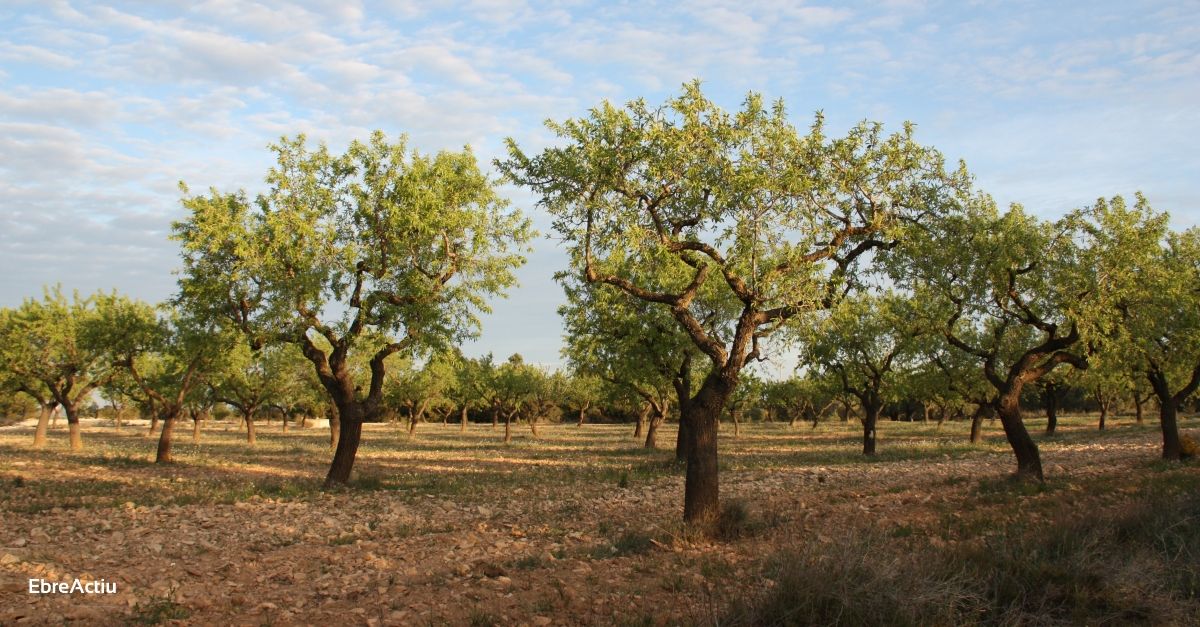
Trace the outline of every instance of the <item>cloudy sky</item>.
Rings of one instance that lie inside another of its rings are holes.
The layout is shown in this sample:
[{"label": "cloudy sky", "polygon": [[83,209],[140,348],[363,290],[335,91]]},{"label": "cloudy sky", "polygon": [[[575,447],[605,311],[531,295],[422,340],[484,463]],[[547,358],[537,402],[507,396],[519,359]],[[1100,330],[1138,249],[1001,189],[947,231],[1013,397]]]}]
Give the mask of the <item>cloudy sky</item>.
[{"label": "cloudy sky", "polygon": [[[661,102],[694,76],[704,80],[706,93],[731,109],[751,90],[785,100],[797,124],[804,127],[819,108],[836,131],[862,119],[917,123],[920,140],[968,163],[983,188],[1005,203],[1015,201],[1048,218],[1103,196],[1142,190],[1181,227],[1195,225],[1200,213],[1200,2],[893,1],[815,4],[778,0],[682,2],[526,2],[519,0],[440,2],[321,0],[240,2],[145,0],[115,3],[58,0],[4,1],[0,12],[0,306],[13,306],[55,281],[87,292],[113,288],[152,301],[172,293],[178,253],[166,237],[170,221],[180,215],[177,181],[201,188],[260,190],[271,158],[265,147],[281,135],[302,132],[338,148],[377,129],[408,135],[423,152],[471,144],[485,164],[498,155],[504,136],[534,147],[549,141],[541,121],[580,115],[603,99]],[[466,352],[523,353],[531,362],[559,363],[558,289],[550,277],[565,261],[552,240],[545,239],[520,274],[522,285],[485,322],[484,336]],[[505,192],[546,230],[528,195],[512,189]]]}]

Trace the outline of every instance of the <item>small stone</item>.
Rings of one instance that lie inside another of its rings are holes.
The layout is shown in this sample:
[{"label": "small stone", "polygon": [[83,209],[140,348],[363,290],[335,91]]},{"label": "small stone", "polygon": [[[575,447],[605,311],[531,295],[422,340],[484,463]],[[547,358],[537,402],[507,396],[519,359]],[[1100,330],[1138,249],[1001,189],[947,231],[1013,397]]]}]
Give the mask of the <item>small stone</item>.
[{"label": "small stone", "polygon": [[13,547],[24,547],[27,543],[27,538],[19,538],[13,542]]},{"label": "small stone", "polygon": [[532,618],[532,623],[540,627],[544,627],[552,624],[553,620],[548,617],[538,615],[533,617]]}]

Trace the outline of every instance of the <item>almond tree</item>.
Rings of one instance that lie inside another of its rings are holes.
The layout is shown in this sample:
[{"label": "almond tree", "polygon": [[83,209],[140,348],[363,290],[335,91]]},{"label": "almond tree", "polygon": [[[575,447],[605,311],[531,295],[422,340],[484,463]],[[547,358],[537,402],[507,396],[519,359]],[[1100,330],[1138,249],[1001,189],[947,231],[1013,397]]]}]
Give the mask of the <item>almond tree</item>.
[{"label": "almond tree", "polygon": [[1177,460],[1187,457],[1180,436],[1177,417],[1179,406],[1200,387],[1200,269],[1200,228],[1173,233],[1168,226],[1168,215],[1154,210],[1140,193],[1131,207],[1121,196],[1099,200],[1091,209],[1076,215],[1090,245],[1084,260],[1101,280],[1097,299],[1092,305],[1094,323],[1088,326],[1089,335],[1110,355],[1112,362],[1134,366],[1149,384],[1159,404],[1164,459]]},{"label": "almond tree", "polygon": [[949,344],[975,361],[994,393],[994,406],[1017,460],[1017,476],[1044,481],[1039,451],[1021,417],[1020,397],[1024,386],[1037,381],[1063,363],[1085,370],[1088,348],[1080,337],[1081,304],[1096,297],[1086,266],[1079,261],[1080,250],[1067,221],[1050,223],[1029,215],[1017,204],[1001,215],[989,198],[978,198],[966,212],[911,229],[891,258],[894,279],[915,293],[914,300],[923,302],[930,312],[929,328],[937,330]]},{"label": "almond tree", "polygon": [[967,172],[947,173],[940,153],[915,143],[912,126],[886,137],[879,124],[860,123],[841,139],[827,139],[820,115],[806,136],[791,125],[781,102],[767,107],[760,96],[751,93],[740,111],[728,113],[706,98],[697,82],[685,85],[681,95],[656,108],[638,100],[619,108],[604,102],[585,117],[547,125],[560,141],[536,155],[527,155],[510,139],[508,158],[498,165],[511,180],[536,192],[570,251],[573,270],[582,280],[664,308],[708,362],[707,373],[681,410],[689,438],[683,519],[704,527],[718,518],[717,421],[736,387],[743,368],[766,355],[765,338],[803,312],[830,306],[855,276],[859,263],[870,258],[869,252],[890,245],[896,223],[932,216],[957,203],[969,186]]},{"label": "almond tree", "polygon": [[96,304],[102,295],[82,299],[76,292],[69,300],[58,286],[45,290],[42,300],[28,299],[19,307],[8,312],[0,322],[0,335],[4,336],[0,348],[0,367],[15,376],[18,388],[36,400],[43,410],[35,435],[35,446],[43,446],[45,442],[45,420],[56,405],[62,408],[68,421],[70,449],[78,451],[83,448],[79,419],[81,405],[90,399],[93,392],[111,376],[112,366],[104,358],[104,347],[93,338],[109,322],[106,309]]},{"label": "almond tree", "polygon": [[893,292],[877,296],[863,295],[846,299],[830,310],[820,325],[802,337],[802,361],[816,365],[832,373],[840,381],[843,390],[855,396],[863,406],[863,455],[875,456],[877,422],[889,389],[895,387],[897,372],[914,354],[920,329],[913,321],[913,312],[906,299]]},{"label": "almond tree", "polygon": [[233,335],[218,328],[210,321],[190,316],[185,312],[165,307],[158,310],[148,304],[113,295],[104,299],[103,306],[111,312],[113,322],[96,339],[106,347],[113,363],[125,369],[148,400],[151,410],[162,422],[155,463],[172,463],[173,434],[176,424],[194,393],[202,387],[217,368],[220,358],[233,348]]},{"label": "almond tree", "polygon": [[291,352],[297,350],[292,345],[276,345],[253,350],[244,342],[240,342],[237,346],[222,356],[207,384],[214,399],[238,410],[246,423],[248,445],[256,446],[255,418],[260,411],[284,401],[285,394],[290,391],[293,361]]},{"label": "almond tree", "polygon": [[[181,242],[184,265],[178,302],[199,314],[231,323],[243,332],[253,346],[282,342],[296,344],[308,359],[337,410],[340,434],[325,485],[344,484],[349,480],[364,422],[377,420],[383,410],[383,386],[389,356],[447,348],[478,332],[477,313],[488,311],[487,298],[501,294],[516,281],[512,271],[525,261],[521,254],[532,234],[528,221],[500,198],[468,149],[429,156],[407,151],[405,139],[392,144],[378,131],[365,143],[353,142],[344,155],[334,155],[323,145],[310,150],[302,136],[273,145],[278,164],[267,173],[268,190],[251,201],[243,192],[184,197],[188,218],[174,225],[174,237]],[[359,386],[349,367],[352,354],[366,354],[370,372],[369,381]]]},{"label": "almond tree", "polygon": [[[562,354],[575,372],[597,377],[610,384],[626,388],[650,408],[644,448],[656,448],[658,429],[670,414],[672,404],[685,404],[692,393],[692,370],[698,351],[688,337],[679,327],[666,309],[617,291],[579,280],[568,274],[560,273],[557,278],[563,286],[568,302],[557,310],[564,321],[564,343]],[[686,460],[685,427],[682,421],[676,447],[677,459]],[[635,437],[642,435],[640,419]]]}]

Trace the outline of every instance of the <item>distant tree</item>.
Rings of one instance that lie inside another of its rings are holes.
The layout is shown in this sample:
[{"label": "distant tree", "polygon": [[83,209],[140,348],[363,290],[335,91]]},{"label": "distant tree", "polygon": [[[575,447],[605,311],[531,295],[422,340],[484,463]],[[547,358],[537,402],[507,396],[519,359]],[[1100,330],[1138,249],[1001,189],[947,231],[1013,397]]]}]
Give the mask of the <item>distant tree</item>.
[{"label": "distant tree", "polygon": [[410,436],[414,435],[418,423],[423,421],[427,413],[450,401],[449,396],[456,382],[457,371],[453,353],[439,353],[432,356],[419,366],[411,365],[406,368],[396,368],[387,393],[389,401],[405,409],[408,424],[407,429]]},{"label": "distant tree", "polygon": [[822,323],[801,339],[802,361],[818,365],[832,373],[840,381],[843,390],[855,396],[863,406],[863,455],[876,454],[876,435],[878,419],[890,388],[897,387],[896,375],[906,361],[914,357],[921,328],[914,323],[913,309],[905,298],[892,292],[878,296],[862,295],[846,299],[828,311]]},{"label": "distant tree", "polygon": [[1020,399],[1025,386],[1042,378],[1063,363],[1085,370],[1088,348],[1080,339],[1080,303],[1094,297],[1095,289],[1088,281],[1089,271],[1079,261],[1079,248],[1072,236],[1069,221],[1050,223],[1029,215],[1017,204],[1001,215],[989,197],[979,197],[967,206],[968,210],[910,230],[891,258],[894,279],[915,293],[915,300],[926,302],[930,325],[951,345],[974,359],[994,392],[994,406],[1017,460],[1017,476],[1044,480],[1039,451],[1021,417]]},{"label": "distant tree", "polygon": [[[377,420],[383,410],[383,386],[390,355],[444,349],[478,332],[477,312],[488,311],[486,300],[511,286],[532,230],[520,213],[508,210],[469,150],[425,156],[408,150],[404,139],[392,144],[378,131],[365,143],[353,142],[344,155],[332,155],[325,146],[309,150],[302,136],[273,145],[278,164],[266,175],[270,189],[252,202],[242,193],[185,196],[186,219],[174,225],[174,237],[181,242],[184,263],[178,302],[196,313],[231,323],[248,335],[252,346],[281,342],[298,344],[336,408],[340,434],[325,484],[347,483],[360,441],[363,422]],[[359,385],[349,367],[353,353],[368,353],[370,377],[365,387]]]},{"label": "distant tree", "polygon": [[109,351],[113,363],[125,369],[147,398],[152,411],[161,419],[162,425],[156,455],[156,463],[173,462],[172,450],[174,429],[190,398],[213,374],[221,357],[233,348],[234,335],[223,333],[209,321],[188,316],[186,312],[166,308],[159,312],[147,304],[114,295],[102,298],[103,306],[111,312],[113,322],[98,339]]},{"label": "distant tree", "polygon": [[[99,295],[83,299],[76,293],[69,299],[63,294],[60,286],[45,290],[42,300],[28,299],[19,307],[7,313],[0,321],[0,367],[14,375],[18,388],[52,411],[51,401],[63,410],[68,421],[71,450],[81,450],[83,446],[79,419],[82,406],[90,401],[92,393],[112,375],[112,365],[104,359],[104,347],[96,340],[111,321]],[[40,419],[35,435],[35,446],[45,445],[45,428]]]},{"label": "distant tree", "polygon": [[[634,437],[645,436],[645,448],[656,448],[658,429],[670,414],[672,403],[686,403],[692,392],[692,370],[698,350],[665,309],[615,290],[604,289],[561,272],[557,277],[564,288],[568,302],[558,309],[564,323],[564,343],[562,354],[575,372],[588,374],[614,385],[626,388],[638,397],[645,408],[646,420],[638,419]],[[686,459],[686,426],[682,421],[676,448],[677,459]]]},{"label": "distant tree", "polygon": [[1098,200],[1094,206],[1073,216],[1081,225],[1087,245],[1083,260],[1101,281],[1095,301],[1089,303],[1093,322],[1087,330],[1091,340],[1102,346],[1112,363],[1133,364],[1149,384],[1159,404],[1163,459],[1178,460],[1186,456],[1179,433],[1177,416],[1180,405],[1200,387],[1200,269],[1200,229],[1193,228],[1179,233],[1169,231],[1167,215],[1154,210],[1140,193],[1131,206],[1121,196]]},{"label": "distant tree", "polygon": [[297,349],[291,345],[273,345],[254,350],[245,342],[239,342],[234,348],[222,356],[214,365],[214,371],[208,379],[208,387],[211,392],[213,399],[235,408],[240,412],[247,431],[247,444],[253,447],[256,443],[255,418],[263,411],[274,405],[284,402],[291,387]]}]

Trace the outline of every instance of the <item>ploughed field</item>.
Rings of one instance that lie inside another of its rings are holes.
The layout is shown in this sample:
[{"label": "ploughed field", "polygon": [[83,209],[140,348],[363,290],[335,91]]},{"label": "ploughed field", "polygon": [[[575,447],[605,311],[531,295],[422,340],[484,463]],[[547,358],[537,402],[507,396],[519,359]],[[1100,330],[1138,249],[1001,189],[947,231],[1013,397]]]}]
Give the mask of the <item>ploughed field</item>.
[{"label": "ploughed field", "polygon": [[[727,509],[716,539],[702,538],[681,527],[683,469],[673,462],[674,425],[663,425],[657,450],[644,450],[628,425],[542,425],[536,440],[522,427],[506,446],[502,426],[422,424],[411,439],[399,425],[367,425],[350,489],[320,489],[330,455],[327,429],[258,425],[257,446],[249,447],[235,422],[206,424],[199,444],[192,444],[188,422],[176,429],[176,464],[153,465],[154,442],[136,422],[117,430],[107,422],[85,426],[83,453],[68,452],[65,428],[51,431],[50,447],[34,451],[29,424],[0,429],[0,624],[476,624],[721,624],[909,621],[921,624],[1026,621],[1196,624],[1200,613],[1200,466],[1158,462],[1160,437],[1153,419],[1140,426],[1121,416],[1100,433],[1092,416],[1060,418],[1058,436],[1038,439],[1047,476],[1043,486],[1007,481],[1015,463],[997,423],[985,423],[985,443],[968,444],[968,422],[880,424],[878,457],[863,458],[858,423],[743,424],[738,438],[728,423],[721,430],[721,498]],[[28,580],[72,581],[116,583],[117,594],[29,594]],[[1195,439],[1200,421],[1188,417],[1181,426]],[[1032,417],[1028,425],[1035,434],[1045,425]]]}]

